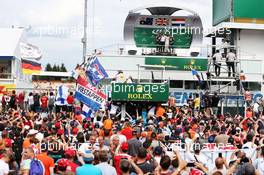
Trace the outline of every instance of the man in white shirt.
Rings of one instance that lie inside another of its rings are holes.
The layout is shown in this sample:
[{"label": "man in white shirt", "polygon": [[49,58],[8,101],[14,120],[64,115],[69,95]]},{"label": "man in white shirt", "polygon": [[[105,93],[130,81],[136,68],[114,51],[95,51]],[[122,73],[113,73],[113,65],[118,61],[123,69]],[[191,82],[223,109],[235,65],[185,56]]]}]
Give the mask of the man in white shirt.
[{"label": "man in white shirt", "polygon": [[260,156],[253,162],[253,166],[263,175],[264,175],[264,147],[261,147],[261,149]]},{"label": "man in white shirt", "polygon": [[10,157],[7,153],[3,153],[5,154],[2,154],[2,158],[0,160],[0,175],[8,175],[9,171],[9,167],[8,162],[10,161]]},{"label": "man in white shirt", "polygon": [[185,160],[188,162],[197,162],[203,164],[203,166],[207,166],[206,165],[208,161],[206,157],[202,154],[201,153],[202,146],[201,143],[195,143],[194,142],[193,147],[194,154],[189,151],[191,150],[187,148],[186,151],[186,155]]},{"label": "man in white shirt", "polygon": [[254,135],[252,134],[248,134],[246,137],[246,141],[247,141],[244,145],[243,143],[242,149],[256,149],[257,147],[257,146],[254,142],[255,138],[254,140]]},{"label": "man in white shirt", "polygon": [[98,145],[96,145],[96,137],[93,135],[91,135],[89,139],[89,142],[83,143],[81,145],[78,150],[79,154],[85,154],[85,151],[90,150],[94,151],[99,150]]},{"label": "man in white shirt", "polygon": [[164,52],[165,50],[165,45],[166,37],[163,33],[161,36],[160,42],[161,48],[161,52]]},{"label": "man in white shirt", "polygon": [[213,61],[215,69],[215,75],[218,76],[220,75],[220,71],[221,65],[220,61],[222,60],[222,55],[219,51],[218,49],[215,54],[213,56]]},{"label": "man in white shirt", "polygon": [[226,62],[228,69],[228,77],[232,76],[231,75],[231,70],[232,68],[233,77],[235,77],[235,65],[236,57],[235,53],[231,50],[230,51],[227,55],[226,58]]}]

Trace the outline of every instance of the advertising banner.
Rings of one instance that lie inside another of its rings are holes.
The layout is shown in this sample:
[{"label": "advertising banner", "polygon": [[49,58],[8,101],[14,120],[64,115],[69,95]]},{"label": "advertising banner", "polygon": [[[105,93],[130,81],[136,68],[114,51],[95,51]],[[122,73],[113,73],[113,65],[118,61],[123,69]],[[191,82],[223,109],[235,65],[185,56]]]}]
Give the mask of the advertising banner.
[{"label": "advertising banner", "polygon": [[[173,57],[151,57],[146,57],[145,60],[145,64],[148,65],[155,65],[168,66],[167,70],[176,70],[187,71],[191,71],[191,68],[196,70],[197,71],[206,71],[207,69],[207,65],[208,61],[206,57],[202,58],[203,57],[195,58],[189,57],[185,58]],[[172,68],[169,67],[171,66]]]},{"label": "advertising banner", "polygon": [[113,83],[112,86],[112,92],[111,96],[113,101],[141,101],[160,102],[167,102],[169,93],[169,88],[168,84],[135,84],[117,83]]}]

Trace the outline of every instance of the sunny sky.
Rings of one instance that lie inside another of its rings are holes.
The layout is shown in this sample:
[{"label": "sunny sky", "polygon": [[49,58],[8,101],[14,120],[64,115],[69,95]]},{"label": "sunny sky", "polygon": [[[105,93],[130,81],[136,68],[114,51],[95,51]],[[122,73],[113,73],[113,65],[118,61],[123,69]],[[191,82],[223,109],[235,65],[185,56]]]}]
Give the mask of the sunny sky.
[{"label": "sunny sky", "polygon": [[[45,66],[48,62],[60,64],[63,62],[67,66],[68,70],[72,69],[82,58],[82,47],[81,40],[83,33],[83,16],[84,0],[7,0],[0,0],[0,5],[1,9],[0,14],[0,27],[21,26],[28,28],[28,41],[33,44],[38,46],[43,52],[43,57],[41,61]],[[88,0],[88,50],[95,48],[102,48],[113,44],[122,43],[123,35],[123,26],[128,13],[131,10],[146,6],[150,6],[156,4],[160,4],[164,6],[170,6],[173,4],[176,6],[186,7],[195,11],[201,16],[205,28],[211,27],[211,0]]]}]

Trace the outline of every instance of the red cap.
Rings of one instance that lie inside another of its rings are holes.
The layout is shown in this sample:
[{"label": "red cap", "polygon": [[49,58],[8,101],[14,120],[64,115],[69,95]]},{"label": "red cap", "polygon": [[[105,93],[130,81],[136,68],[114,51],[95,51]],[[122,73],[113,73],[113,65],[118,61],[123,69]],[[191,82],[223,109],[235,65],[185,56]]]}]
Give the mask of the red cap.
[{"label": "red cap", "polygon": [[72,130],[72,134],[76,135],[77,133],[78,135],[78,129],[77,128],[73,128]]},{"label": "red cap", "polygon": [[67,167],[69,165],[69,161],[66,159],[63,158],[59,160],[58,163],[58,167]]},{"label": "red cap", "polygon": [[12,147],[12,140],[10,139],[6,139],[4,140],[5,142],[5,146],[10,147]]},{"label": "red cap", "polygon": [[128,143],[127,142],[123,142],[121,146],[121,150],[126,151],[128,150]]},{"label": "red cap", "polygon": [[60,122],[56,122],[55,125],[56,128],[59,129],[61,125],[60,126]]},{"label": "red cap", "polygon": [[62,129],[58,129],[57,134],[59,135],[63,135],[64,134],[64,130]]},{"label": "red cap", "polygon": [[65,152],[65,155],[67,155],[71,157],[74,157],[76,154],[75,150],[71,149],[67,149]]}]

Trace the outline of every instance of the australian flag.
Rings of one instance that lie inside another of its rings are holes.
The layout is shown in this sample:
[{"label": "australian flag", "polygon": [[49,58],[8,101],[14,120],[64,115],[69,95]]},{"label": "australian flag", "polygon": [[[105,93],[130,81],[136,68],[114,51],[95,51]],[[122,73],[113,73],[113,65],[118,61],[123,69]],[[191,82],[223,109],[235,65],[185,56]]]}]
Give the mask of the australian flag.
[{"label": "australian flag", "polygon": [[142,17],[140,20],[140,25],[153,25],[153,18],[147,17]]},{"label": "australian flag", "polygon": [[102,80],[107,77],[108,77],[108,74],[107,73],[99,61],[97,57],[95,57],[91,62],[88,67],[86,71],[87,77],[89,77],[90,80],[93,85],[95,86]]}]

